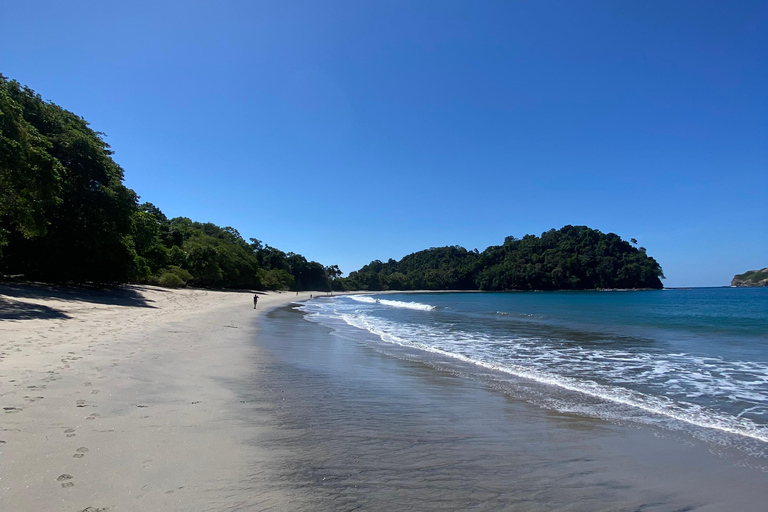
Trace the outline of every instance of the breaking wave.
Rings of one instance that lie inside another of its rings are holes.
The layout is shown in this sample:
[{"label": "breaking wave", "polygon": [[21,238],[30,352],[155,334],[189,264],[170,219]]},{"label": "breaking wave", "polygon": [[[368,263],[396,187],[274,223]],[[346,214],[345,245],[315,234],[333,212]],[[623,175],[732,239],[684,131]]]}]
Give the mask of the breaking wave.
[{"label": "breaking wave", "polygon": [[355,301],[370,304],[379,304],[391,307],[425,311],[431,311],[437,309],[435,306],[416,302],[411,302],[391,300],[371,297],[373,296],[359,295],[353,295],[347,297]]}]

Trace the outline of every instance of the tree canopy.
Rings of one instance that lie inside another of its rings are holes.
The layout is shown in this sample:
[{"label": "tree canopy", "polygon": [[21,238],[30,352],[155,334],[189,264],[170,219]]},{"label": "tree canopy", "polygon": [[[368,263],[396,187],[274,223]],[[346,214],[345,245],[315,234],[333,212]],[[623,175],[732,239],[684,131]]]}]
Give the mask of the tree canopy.
[{"label": "tree canopy", "polygon": [[7,274],[20,274],[39,280],[77,283],[112,284],[128,282],[153,283],[169,286],[244,287],[262,289],[303,289],[326,290],[338,275],[319,263],[308,260],[299,254],[285,253],[253,239],[248,244],[234,228],[196,222],[184,217],[169,219],[152,203],[138,204],[138,194],[123,185],[123,169],[113,161],[111,151],[100,133],[92,130],[84,119],[50,102],[43,101],[34,91],[0,75],[0,271]]},{"label": "tree canopy", "polygon": [[138,202],[138,194],[123,185],[123,169],[113,161],[108,143],[82,118],[50,102],[44,101],[32,90],[0,75],[0,272],[48,281],[103,284],[132,282],[179,286],[188,284],[206,287],[314,290],[408,290],[417,289],[542,290],[616,288],[661,288],[661,266],[632,238],[630,244],[611,232],[607,234],[584,226],[569,226],[520,239],[508,237],[502,245],[489,247],[481,253],[456,246],[433,248],[408,255],[400,260],[374,261],[343,279],[338,265],[326,266],[291,252],[286,253],[252,237],[247,243],[236,229],[192,221],[184,216],[168,219],[156,205]]},{"label": "tree canopy", "polygon": [[385,290],[441,289],[516,290],[572,290],[622,288],[661,288],[663,275],[660,265],[641,248],[636,248],[613,233],[605,234],[587,226],[569,226],[545,232],[540,236],[527,235],[520,239],[508,236],[502,245],[489,247],[481,253],[456,246],[433,248],[407,255],[399,261],[374,261],[349,275],[343,286],[352,289]]}]

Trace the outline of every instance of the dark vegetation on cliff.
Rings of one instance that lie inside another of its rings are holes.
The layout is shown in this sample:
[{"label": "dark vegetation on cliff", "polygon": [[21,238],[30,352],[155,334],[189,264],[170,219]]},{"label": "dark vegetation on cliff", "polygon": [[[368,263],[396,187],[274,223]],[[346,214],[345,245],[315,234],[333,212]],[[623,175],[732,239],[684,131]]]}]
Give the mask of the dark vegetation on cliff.
[{"label": "dark vegetation on cliff", "polygon": [[21,274],[28,278],[57,282],[104,284],[132,282],[179,286],[189,283],[196,286],[273,289],[329,289],[330,280],[340,274],[337,267],[326,267],[296,254],[283,252],[254,239],[247,243],[234,228],[196,222],[184,217],[169,219],[151,203],[138,204],[138,194],[123,185],[123,170],[111,158],[112,153],[100,134],[91,129],[84,119],[52,103],[43,101],[34,91],[0,75],[0,273]]},{"label": "dark vegetation on cliff", "polygon": [[754,270],[748,271],[742,274],[735,275],[731,283],[731,286],[738,287],[751,287],[768,286],[768,268],[764,268],[760,270]]},{"label": "dark vegetation on cliff", "polygon": [[481,253],[456,246],[433,248],[408,255],[401,260],[375,261],[350,274],[344,284],[350,288],[374,290],[450,289],[471,290],[572,290],[618,288],[661,288],[662,268],[642,247],[636,248],[613,233],[604,234],[587,226],[570,226],[548,231],[539,236],[527,235],[520,239],[508,237],[502,245],[489,247]]},{"label": "dark vegetation on cliff", "polygon": [[137,193],[123,185],[123,169],[113,161],[111,151],[99,132],[92,130],[84,119],[42,99],[30,89],[0,75],[0,274],[23,274],[26,278],[46,281],[103,285],[129,282],[179,286],[187,285],[230,288],[342,290],[478,289],[487,290],[534,290],[620,288],[661,288],[662,270],[656,261],[614,234],[607,234],[582,226],[570,226],[518,239],[509,236],[502,245],[489,247],[481,253],[456,246],[429,249],[406,256],[400,261],[375,261],[344,278],[336,265],[326,267],[297,254],[280,251],[253,238],[246,242],[235,228],[197,222],[184,217],[169,219],[152,203],[139,204]]}]

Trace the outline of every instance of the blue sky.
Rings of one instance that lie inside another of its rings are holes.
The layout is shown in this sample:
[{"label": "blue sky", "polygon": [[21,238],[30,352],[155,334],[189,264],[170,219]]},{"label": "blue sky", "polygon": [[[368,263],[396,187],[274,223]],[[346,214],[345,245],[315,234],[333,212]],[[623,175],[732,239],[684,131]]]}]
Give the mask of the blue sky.
[{"label": "blue sky", "polygon": [[130,187],[167,214],[236,227],[245,238],[256,237],[273,246],[351,271],[374,259],[397,258],[431,246],[458,245],[482,250],[505,239],[574,224],[635,238],[664,266],[667,286],[727,285],[734,274],[768,264],[768,2],[663,1],[343,2],[192,2],[16,2],[0,0],[3,19],[0,72],[87,119],[95,130],[105,132]]}]

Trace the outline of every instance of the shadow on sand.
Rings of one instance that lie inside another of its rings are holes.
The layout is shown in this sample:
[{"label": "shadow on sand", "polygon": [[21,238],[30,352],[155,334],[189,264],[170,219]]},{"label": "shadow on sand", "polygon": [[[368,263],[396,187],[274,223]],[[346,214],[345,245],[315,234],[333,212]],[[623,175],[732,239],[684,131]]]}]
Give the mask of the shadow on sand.
[{"label": "shadow on sand", "polygon": [[[80,287],[72,287],[40,283],[34,283],[7,281],[0,281],[0,319],[62,318],[69,318],[65,314],[49,306],[25,302],[24,298],[41,301],[51,300],[56,301],[78,301],[117,306],[155,308],[151,305],[152,301],[147,299],[140,293],[142,287],[134,286],[127,288],[99,289]],[[8,298],[16,300],[3,300]]]},{"label": "shadow on sand", "polygon": [[43,319],[68,319],[72,317],[59,310],[48,306],[20,301],[12,300],[6,300],[0,296],[0,320],[20,320]]}]

